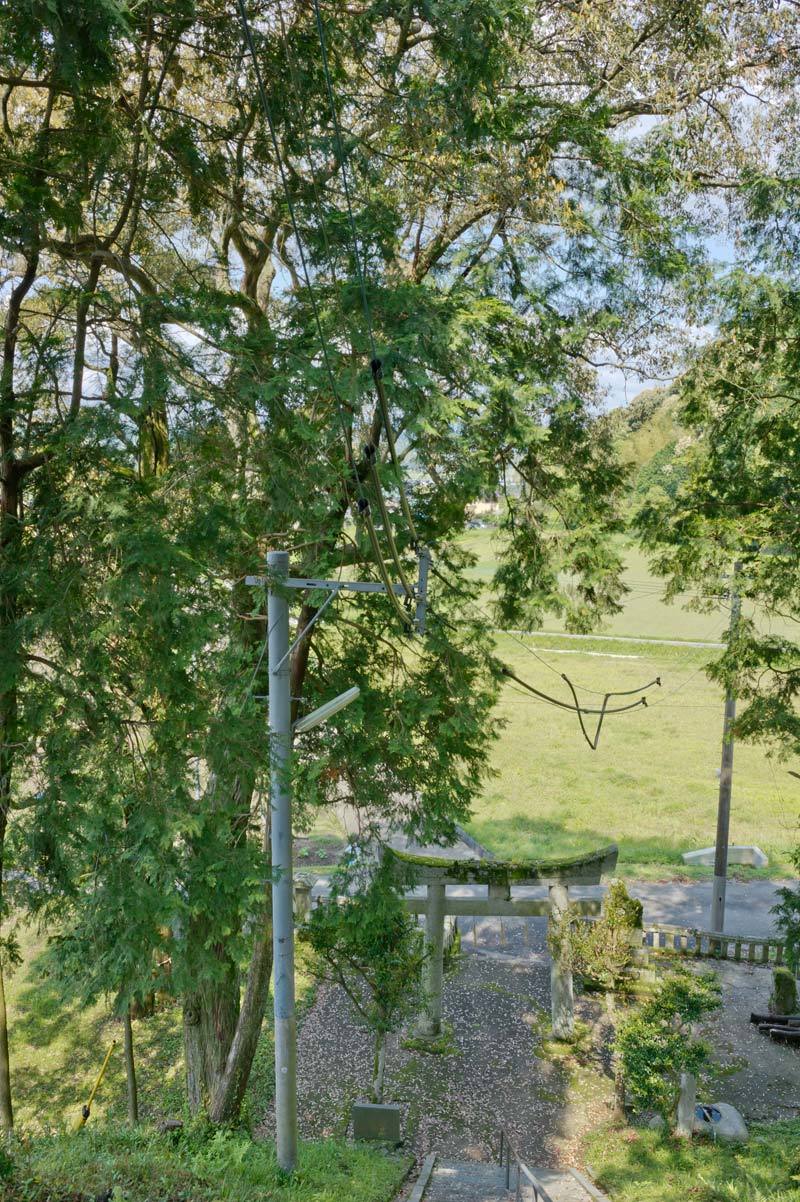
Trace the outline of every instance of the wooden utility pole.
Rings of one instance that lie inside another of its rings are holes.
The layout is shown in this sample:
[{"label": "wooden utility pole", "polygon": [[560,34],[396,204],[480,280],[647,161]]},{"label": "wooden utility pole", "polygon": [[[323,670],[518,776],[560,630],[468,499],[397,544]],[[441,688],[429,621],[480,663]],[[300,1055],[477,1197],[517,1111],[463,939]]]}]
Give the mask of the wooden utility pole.
[{"label": "wooden utility pole", "polygon": [[[724,927],[728,858],[734,744],[732,733],[732,727],[736,713],[736,696],[729,687],[726,694],[724,715],[715,854],[713,890],[712,894],[710,931],[724,933]],[[740,615],[741,601],[736,588],[736,577],[741,565],[738,561],[734,564],[731,591],[731,611],[729,629],[729,644],[734,636]]]}]

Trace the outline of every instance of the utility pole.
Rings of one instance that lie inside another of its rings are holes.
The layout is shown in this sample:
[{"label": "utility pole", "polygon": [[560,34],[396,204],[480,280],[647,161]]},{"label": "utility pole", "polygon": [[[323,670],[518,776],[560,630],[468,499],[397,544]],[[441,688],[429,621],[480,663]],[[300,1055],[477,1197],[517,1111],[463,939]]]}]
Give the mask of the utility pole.
[{"label": "utility pole", "polygon": [[[276,1150],[279,1167],[290,1174],[297,1164],[296,1023],[295,1009],[291,775],[291,749],[293,733],[301,734],[322,723],[356,698],[360,690],[354,686],[291,725],[291,655],[339,593],[383,594],[390,590],[398,597],[409,596],[407,585],[341,580],[332,581],[288,576],[289,557],[286,551],[270,551],[267,556],[267,576],[247,576],[245,582],[250,587],[268,587],[267,624],[269,687],[270,780],[273,934],[273,985],[274,1007]],[[290,645],[288,590],[325,590],[329,595]],[[419,580],[410,600],[416,601],[416,630],[422,634],[425,625],[429,555],[424,549],[419,555]]]},{"label": "utility pole", "polygon": [[268,630],[270,767],[273,935],[276,1148],[279,1167],[288,1174],[293,1171],[297,1158],[296,1046],[291,788],[291,706],[289,638],[289,608],[284,582],[288,575],[289,557],[286,551],[271,551],[267,557],[269,578],[267,624]]},{"label": "utility pole", "polygon": [[[736,697],[729,687],[726,695],[724,715],[715,854],[710,926],[712,932],[724,933],[724,927],[727,875],[734,744],[731,730],[736,714]],[[736,588],[736,577],[741,565],[738,561],[734,564],[731,591],[731,611],[729,629],[729,642],[734,635],[740,616],[741,600]]]}]

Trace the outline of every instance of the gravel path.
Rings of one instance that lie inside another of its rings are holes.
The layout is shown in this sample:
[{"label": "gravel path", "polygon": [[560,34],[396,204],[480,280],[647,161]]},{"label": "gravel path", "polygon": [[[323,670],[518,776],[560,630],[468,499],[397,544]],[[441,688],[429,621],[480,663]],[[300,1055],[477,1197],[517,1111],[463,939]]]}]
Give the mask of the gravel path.
[{"label": "gravel path", "polygon": [[723,1006],[703,1026],[703,1032],[712,1044],[717,1067],[716,1078],[706,1092],[714,1095],[699,1100],[731,1102],[749,1121],[769,1120],[797,1117],[800,1112],[800,1048],[776,1043],[758,1032],[757,1027],[749,1022],[750,1013],[767,1011],[772,985],[772,974],[768,968],[722,962],[714,966],[722,986]]},{"label": "gravel path", "polygon": [[[541,1026],[549,1005],[549,965],[544,954],[522,957],[487,952],[463,955],[458,970],[448,977],[444,993],[444,1020],[452,1026],[452,1053],[443,1055],[425,1054],[402,1046],[402,1038],[393,1038],[387,1058],[386,1098],[402,1103],[407,1146],[420,1158],[431,1150],[452,1159],[487,1160],[496,1154],[498,1126],[504,1123],[529,1163],[549,1167],[579,1163],[578,1150],[581,1134],[606,1116],[612,1086],[600,1054],[589,1053],[584,1064],[569,1064],[536,1055]],[[305,1021],[299,1038],[298,1075],[300,1130],[304,1137],[346,1133],[351,1102],[363,1094],[372,1074],[369,1036],[353,1022],[345,999],[337,988],[325,987]],[[596,1025],[599,1044],[607,1032],[599,1004],[580,998],[577,1009],[579,1017]],[[265,1132],[272,1131],[272,1114],[266,1117]]]}]

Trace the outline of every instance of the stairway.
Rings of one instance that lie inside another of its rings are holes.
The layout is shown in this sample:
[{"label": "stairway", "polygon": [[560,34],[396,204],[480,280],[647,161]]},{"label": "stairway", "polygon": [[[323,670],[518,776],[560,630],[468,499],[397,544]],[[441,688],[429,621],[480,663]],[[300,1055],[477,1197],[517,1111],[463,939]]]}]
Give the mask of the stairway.
[{"label": "stairway", "polygon": [[[513,1202],[515,1197],[516,1175],[512,1170],[511,1190],[507,1191],[505,1185],[505,1170],[498,1165],[482,1162],[464,1162],[429,1156],[406,1202]],[[568,1171],[532,1168],[532,1173],[548,1193],[551,1202],[606,1202],[605,1198],[578,1174]],[[520,1202],[538,1202],[533,1187],[523,1179],[520,1194]]]}]

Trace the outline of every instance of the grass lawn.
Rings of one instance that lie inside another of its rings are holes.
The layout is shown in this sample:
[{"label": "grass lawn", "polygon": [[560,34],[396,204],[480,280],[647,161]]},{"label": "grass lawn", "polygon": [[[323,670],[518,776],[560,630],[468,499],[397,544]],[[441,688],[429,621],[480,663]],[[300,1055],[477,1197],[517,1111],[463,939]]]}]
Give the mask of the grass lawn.
[{"label": "grass lawn", "polygon": [[[700,613],[681,607],[692,602],[692,594],[683,595],[670,605],[662,602],[663,581],[651,573],[645,555],[630,539],[620,538],[625,564],[623,578],[630,591],[625,598],[623,612],[605,620],[601,633],[614,636],[694,641],[719,641],[728,624],[729,614],[723,607],[716,613]],[[500,536],[495,528],[485,528],[467,531],[460,542],[478,559],[475,566],[467,571],[466,576],[486,582],[484,604],[491,599],[490,582],[495,570]],[[775,621],[771,629],[797,637],[797,623]],[[542,623],[542,629],[551,632],[563,631],[563,624],[559,618],[548,616]]]},{"label": "grass lawn", "polygon": [[110,1124],[85,1130],[79,1137],[64,1135],[38,1138],[24,1146],[12,1146],[11,1163],[0,1149],[0,1195],[9,1202],[93,1202],[100,1197],[117,1202],[305,1202],[389,1202],[409,1168],[409,1159],[385,1154],[379,1150],[332,1140],[301,1144],[298,1169],[289,1181],[279,1172],[272,1144],[254,1142],[245,1135],[226,1131],[190,1130],[183,1134],[165,1136],[143,1126],[133,1130]]},{"label": "grass lawn", "polygon": [[[513,670],[536,687],[571,704],[571,695],[560,674],[566,672],[577,686],[582,704],[600,706],[604,691],[634,689],[660,675],[663,686],[648,693],[648,707],[605,720],[597,752],[583,740],[576,716],[533,699],[511,682],[504,689],[498,710],[507,724],[491,756],[496,775],[485,786],[468,827],[472,834],[500,857],[573,854],[615,840],[620,846],[620,873],[643,877],[710,875],[711,869],[684,869],[680,852],[714,844],[723,710],[723,693],[706,678],[702,665],[715,656],[714,649],[614,641],[609,637],[718,642],[728,623],[727,611],[700,614],[659,600],[661,586],[639,549],[625,540],[626,580],[631,589],[623,613],[605,623],[601,634],[590,640],[567,639],[554,618],[543,622],[548,635],[523,640],[556,671],[552,671],[511,637],[498,635],[497,651]],[[760,845],[770,858],[769,876],[792,874],[788,853],[798,839],[800,784],[758,748],[737,743],[735,752],[731,842]],[[495,569],[498,532],[488,527],[467,532],[463,542],[478,559],[470,574],[488,584]]]},{"label": "grass lawn", "polygon": [[[46,974],[46,938],[27,927],[20,930],[23,964],[6,982],[10,1030],[12,1082],[17,1127],[24,1131],[41,1131],[71,1123],[79,1114],[112,1039],[120,1041],[92,1109],[91,1125],[122,1118],[126,1113],[124,1068],[121,1054],[122,1028],[102,1001],[88,1007],[62,998],[54,982]],[[141,1117],[180,1115],[185,1102],[181,1012],[178,1006],[168,1005],[149,1018],[137,1020],[133,1025]],[[244,1106],[247,1117],[259,1123],[272,1098],[274,1065],[270,1006],[266,1016]],[[302,953],[299,949],[297,979],[298,1006],[300,1010],[312,1000],[312,981],[303,970]]]},{"label": "grass lawn", "polygon": [[598,1185],[607,1192],[612,1202],[800,1202],[800,1119],[752,1127],[750,1144],[733,1146],[700,1142],[689,1145],[663,1138],[658,1132],[623,1128],[602,1130],[589,1139],[586,1156]]},{"label": "grass lawn", "polygon": [[[526,695],[511,681],[503,690],[498,711],[507,724],[491,755],[496,774],[485,786],[468,827],[473,836],[501,857],[569,855],[616,840],[620,847],[620,873],[631,876],[706,875],[711,869],[686,870],[679,853],[714,843],[721,743],[723,697],[701,670],[709,652],[696,649],[596,642],[569,644],[557,638],[528,642],[555,671],[549,669],[509,636],[498,637],[498,653],[513,670],[536,687],[568,702],[571,696],[559,674],[565,671],[580,689],[579,696],[584,704],[600,705],[595,691],[634,689],[660,675],[663,685],[648,692],[649,706],[605,719],[597,751],[592,751],[582,737],[575,714],[562,711]],[[761,846],[770,858],[770,875],[792,874],[787,854],[797,840],[800,784],[758,747],[736,744],[730,841]]]}]

